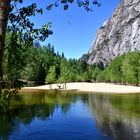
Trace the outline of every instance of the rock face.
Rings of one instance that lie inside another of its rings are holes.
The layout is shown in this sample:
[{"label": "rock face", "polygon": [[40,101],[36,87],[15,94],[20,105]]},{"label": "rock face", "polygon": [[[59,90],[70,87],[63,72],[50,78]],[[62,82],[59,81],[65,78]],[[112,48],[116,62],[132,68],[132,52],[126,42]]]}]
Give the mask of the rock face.
[{"label": "rock face", "polygon": [[81,59],[81,60],[85,60],[87,63],[92,64],[103,63],[104,66],[107,66],[112,60],[115,57],[131,51],[134,51],[139,50],[140,52],[140,0],[121,0],[120,4],[118,6],[113,13],[113,14],[109,20],[107,20],[99,30],[96,35],[96,37],[95,42],[94,42],[92,47],[88,53],[83,55]]}]

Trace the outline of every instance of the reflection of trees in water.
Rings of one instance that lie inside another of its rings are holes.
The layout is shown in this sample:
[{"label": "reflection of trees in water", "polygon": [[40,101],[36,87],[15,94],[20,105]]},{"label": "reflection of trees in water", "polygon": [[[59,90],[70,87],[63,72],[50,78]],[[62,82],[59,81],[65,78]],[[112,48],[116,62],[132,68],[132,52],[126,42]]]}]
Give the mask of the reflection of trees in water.
[{"label": "reflection of trees in water", "polygon": [[76,101],[76,98],[74,94],[69,94],[53,92],[48,93],[50,92],[45,93],[43,90],[43,92],[36,93],[38,92],[29,93],[25,93],[20,102],[18,101],[13,101],[9,111],[6,113],[5,114],[1,112],[0,115],[0,135],[4,140],[8,139],[8,135],[13,132],[16,131],[21,123],[25,125],[28,124],[30,124],[36,117],[42,120],[44,120],[51,117],[56,108],[60,108],[62,112],[62,113],[66,113],[70,108],[71,104],[72,103]]},{"label": "reflection of trees in water", "polygon": [[114,140],[140,140],[140,94],[134,95],[101,95],[97,94],[95,95],[89,95],[89,104],[92,111],[94,115],[96,120],[97,126],[101,130],[106,134],[112,136]]}]

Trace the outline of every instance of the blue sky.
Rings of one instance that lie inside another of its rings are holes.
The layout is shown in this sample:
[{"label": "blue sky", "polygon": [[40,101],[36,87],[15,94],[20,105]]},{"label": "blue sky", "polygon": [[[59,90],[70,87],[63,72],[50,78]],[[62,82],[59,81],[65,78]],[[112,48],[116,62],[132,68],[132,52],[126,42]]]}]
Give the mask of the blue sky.
[{"label": "blue sky", "polygon": [[[52,23],[52,29],[54,33],[45,40],[47,41],[40,43],[43,45],[50,43],[55,46],[54,47],[56,51],[57,49],[60,53],[64,52],[65,56],[68,58],[78,58],[82,56],[83,54],[88,52],[88,51],[91,47],[97,31],[103,23],[105,21],[110,18],[111,15],[114,10],[120,1],[121,0],[100,0],[101,4],[102,3],[101,7],[93,6],[93,12],[88,12],[83,9],[84,8],[79,8],[75,3],[71,5],[70,4],[69,10],[65,11],[63,9],[61,5],[59,7],[49,11],[45,10],[44,10],[44,14],[39,16],[36,16],[32,19],[37,27],[38,27],[51,21]],[[28,3],[34,2],[38,4],[38,7],[43,7],[41,8],[45,9],[47,5],[48,4],[54,1],[52,0],[24,0],[25,4],[30,4]]]}]

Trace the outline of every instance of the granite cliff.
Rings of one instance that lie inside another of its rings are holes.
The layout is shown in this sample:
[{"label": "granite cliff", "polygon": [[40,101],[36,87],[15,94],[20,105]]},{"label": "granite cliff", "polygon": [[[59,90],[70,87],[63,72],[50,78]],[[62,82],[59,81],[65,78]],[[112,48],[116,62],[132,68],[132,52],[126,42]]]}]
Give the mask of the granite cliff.
[{"label": "granite cliff", "polygon": [[120,3],[115,10],[109,20],[105,21],[98,31],[96,35],[96,38],[90,50],[89,50],[87,54],[84,54],[81,58],[81,60],[85,60],[87,63],[92,64],[102,63],[105,67],[106,66],[111,62],[113,58],[121,55],[125,53],[138,50],[140,51],[140,0],[121,0]]}]

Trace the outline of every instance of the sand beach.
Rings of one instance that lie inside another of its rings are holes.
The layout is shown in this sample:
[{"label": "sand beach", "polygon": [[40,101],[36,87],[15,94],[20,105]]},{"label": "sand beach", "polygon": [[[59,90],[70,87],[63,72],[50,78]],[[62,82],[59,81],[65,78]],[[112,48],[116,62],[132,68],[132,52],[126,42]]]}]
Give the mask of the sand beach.
[{"label": "sand beach", "polygon": [[84,92],[103,93],[140,93],[140,85],[139,87],[137,86],[124,85],[120,85],[108,83],[96,83],[80,82],[74,82],[72,83],[66,83],[66,87],[65,89],[65,85],[64,83],[60,84],[56,84],[46,85],[31,87],[25,87],[21,89],[23,90],[72,90]]}]

